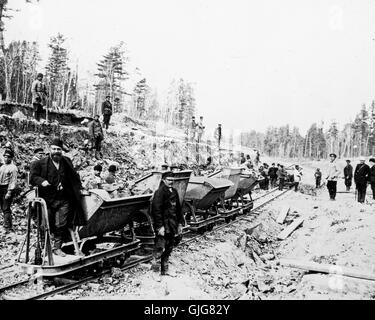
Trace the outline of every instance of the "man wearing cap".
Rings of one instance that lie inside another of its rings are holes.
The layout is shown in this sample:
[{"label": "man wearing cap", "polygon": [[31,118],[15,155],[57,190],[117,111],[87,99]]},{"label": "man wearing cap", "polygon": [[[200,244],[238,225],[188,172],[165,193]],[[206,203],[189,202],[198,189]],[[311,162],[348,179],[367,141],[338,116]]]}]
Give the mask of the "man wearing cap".
[{"label": "man wearing cap", "polygon": [[39,147],[34,149],[34,156],[32,158],[30,163],[32,163],[32,162],[41,160],[44,156],[45,155],[44,150],[43,148]]},{"label": "man wearing cap", "polygon": [[328,156],[330,156],[330,161],[327,176],[326,175],[327,183],[327,188],[329,193],[330,199],[331,200],[335,200],[337,189],[337,181],[339,176],[339,172],[336,161],[337,155],[333,153],[332,153]]},{"label": "man wearing cap", "polygon": [[32,95],[32,102],[34,109],[34,116],[37,121],[41,120],[40,119],[41,114],[43,110],[43,106],[46,105],[46,99],[48,94],[46,85],[42,82],[43,78],[43,74],[39,73],[37,76],[36,80],[32,83],[31,89]]},{"label": "man wearing cap", "polygon": [[94,173],[92,174],[86,179],[84,183],[84,187],[86,190],[95,189],[100,189],[103,182],[102,177],[101,179],[102,167],[100,164],[98,164],[93,167]]},{"label": "man wearing cap", "polygon": [[352,184],[353,172],[353,168],[350,163],[350,160],[346,160],[347,164],[344,168],[344,177],[345,181],[346,191],[350,191],[351,186]]},{"label": "man wearing cap", "polygon": [[375,201],[375,158],[371,158],[369,159],[370,167],[369,179],[371,186],[372,191],[373,193],[373,198]]},{"label": "man wearing cap", "polygon": [[161,259],[161,275],[166,275],[168,272],[168,263],[169,257],[173,249],[178,243],[182,234],[182,227],[184,224],[184,219],[178,193],[177,190],[172,187],[173,179],[172,181],[173,173],[169,172],[164,172],[162,176],[162,182],[154,195],[152,203],[152,215],[155,234],[155,243],[153,257],[152,267],[155,271],[159,271],[159,264],[156,259]]},{"label": "man wearing cap", "polygon": [[367,183],[369,180],[370,169],[368,165],[366,164],[365,163],[365,159],[366,158],[362,157],[360,158],[360,162],[361,163],[357,164],[354,174],[354,180],[358,194],[358,202],[363,203],[365,202]]},{"label": "man wearing cap", "polygon": [[106,100],[102,103],[102,107],[103,123],[105,128],[108,129],[109,124],[112,113],[112,105],[110,101],[110,95],[106,96]]},{"label": "man wearing cap", "polygon": [[4,164],[0,166],[0,209],[3,213],[4,217],[4,227],[7,232],[13,231],[12,226],[12,217],[11,206],[13,198],[13,192],[16,187],[17,179],[17,175],[18,171],[16,166],[12,162],[14,156],[14,152],[9,149],[5,149],[3,156],[4,160]]},{"label": "man wearing cap", "polygon": [[89,134],[91,138],[92,148],[93,149],[95,149],[95,156],[98,160],[101,156],[101,145],[102,141],[104,138],[102,127],[99,120],[99,115],[95,115],[93,120],[88,124]]},{"label": "man wearing cap", "polygon": [[65,256],[65,254],[61,249],[62,244],[68,232],[69,228],[86,224],[85,216],[81,204],[81,190],[82,188],[79,174],[76,172],[70,159],[62,155],[63,143],[59,138],[54,138],[50,145],[50,155],[36,162],[32,163],[31,168],[30,180],[31,184],[38,187],[40,197],[46,201],[49,213],[51,231],[54,237],[53,249],[55,254],[61,256]]},{"label": "man wearing cap", "polygon": [[272,165],[269,169],[268,174],[270,178],[270,181],[271,187],[276,187],[277,175],[278,168],[275,165],[275,163],[272,163]]}]

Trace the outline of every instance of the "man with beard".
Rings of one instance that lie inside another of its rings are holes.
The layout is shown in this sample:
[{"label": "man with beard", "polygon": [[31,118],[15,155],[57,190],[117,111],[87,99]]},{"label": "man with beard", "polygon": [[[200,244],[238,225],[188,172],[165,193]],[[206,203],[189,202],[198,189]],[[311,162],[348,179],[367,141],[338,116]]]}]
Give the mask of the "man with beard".
[{"label": "man with beard", "polygon": [[172,181],[173,174],[169,171],[162,174],[162,182],[159,188],[155,193],[152,203],[152,216],[154,225],[154,229],[156,234],[152,265],[153,271],[159,271],[159,265],[156,259],[161,259],[161,275],[166,275],[168,272],[168,260],[174,246],[176,246],[181,238],[182,232],[182,226],[184,223],[184,219],[178,193],[177,190],[172,187],[173,179]]},{"label": "man with beard", "polygon": [[16,186],[17,180],[17,175],[18,171],[16,166],[12,162],[14,156],[14,152],[9,149],[5,149],[3,156],[4,160],[4,164],[0,166],[0,209],[3,213],[4,217],[4,228],[7,233],[13,231],[12,226],[12,215],[11,206],[13,198],[13,193]]},{"label": "man with beard", "polygon": [[31,168],[30,180],[31,184],[38,187],[40,197],[46,201],[48,209],[49,220],[51,231],[54,237],[53,249],[55,254],[61,256],[65,256],[65,254],[61,249],[62,244],[69,230],[75,226],[84,225],[86,221],[81,204],[81,190],[82,188],[79,174],[76,172],[70,159],[62,155],[63,143],[59,138],[54,138],[50,145],[50,155],[36,162],[32,163]]},{"label": "man with beard", "polygon": [[347,164],[344,168],[344,177],[345,181],[346,191],[350,191],[351,186],[352,184],[353,172],[353,168],[350,163],[350,160],[346,160]]},{"label": "man with beard", "polygon": [[354,174],[354,179],[358,193],[358,202],[363,203],[365,202],[366,191],[367,187],[367,183],[369,179],[370,170],[369,166],[365,163],[365,159],[366,158],[362,157],[360,158],[360,162],[361,163],[357,164]]}]

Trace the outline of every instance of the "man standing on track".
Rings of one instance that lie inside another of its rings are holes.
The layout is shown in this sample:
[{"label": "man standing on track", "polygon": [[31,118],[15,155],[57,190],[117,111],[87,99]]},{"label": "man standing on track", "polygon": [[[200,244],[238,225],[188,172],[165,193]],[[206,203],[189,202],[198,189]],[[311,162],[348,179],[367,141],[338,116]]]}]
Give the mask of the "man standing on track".
[{"label": "man standing on track", "polygon": [[371,186],[371,187],[373,194],[373,198],[375,201],[375,158],[370,158],[369,160],[370,166],[370,170],[369,179]]},{"label": "man standing on track", "polygon": [[153,271],[159,271],[159,266],[157,259],[161,259],[161,275],[168,275],[168,263],[170,255],[173,249],[178,243],[182,234],[182,225],[184,225],[184,219],[178,193],[176,189],[172,188],[173,179],[172,181],[173,174],[169,171],[162,174],[162,182],[159,188],[155,193],[152,203],[152,215],[156,237],[155,238],[155,242],[152,265]]}]

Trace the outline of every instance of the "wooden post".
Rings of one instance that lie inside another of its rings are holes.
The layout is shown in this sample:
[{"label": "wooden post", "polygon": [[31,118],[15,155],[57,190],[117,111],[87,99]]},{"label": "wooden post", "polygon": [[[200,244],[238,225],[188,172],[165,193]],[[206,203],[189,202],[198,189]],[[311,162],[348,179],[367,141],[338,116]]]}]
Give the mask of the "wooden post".
[{"label": "wooden post", "polygon": [[282,240],[286,239],[289,235],[303,223],[304,219],[300,217],[300,218],[295,219],[292,223],[281,232],[277,237],[278,239]]}]

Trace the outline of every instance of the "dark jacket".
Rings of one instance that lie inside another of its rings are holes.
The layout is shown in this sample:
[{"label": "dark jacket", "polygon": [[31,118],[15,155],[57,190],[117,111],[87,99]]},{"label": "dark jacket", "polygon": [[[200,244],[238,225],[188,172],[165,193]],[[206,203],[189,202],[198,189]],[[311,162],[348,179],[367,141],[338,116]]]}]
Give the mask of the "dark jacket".
[{"label": "dark jacket", "polygon": [[[79,174],[75,170],[71,161],[68,157],[62,156],[60,166],[63,166],[64,175],[59,177],[58,172],[54,166],[51,158],[49,157],[44,158],[31,164],[30,173],[30,183],[34,186],[39,187],[39,196],[43,198],[49,204],[53,201],[53,197],[57,194],[57,186],[60,181],[64,190],[63,197],[65,198],[71,203],[72,213],[69,221],[72,225],[77,226],[86,224],[86,220],[81,203],[81,195],[80,191],[82,188]],[[41,185],[46,179],[52,186],[42,187]]]},{"label": "dark jacket", "polygon": [[152,217],[153,219],[155,232],[163,226],[165,229],[165,233],[177,234],[177,230],[178,224],[184,225],[184,218],[182,212],[182,208],[179,199],[178,192],[172,187],[172,193],[163,181],[158,190],[155,192],[152,203]]},{"label": "dark jacket", "polygon": [[369,179],[370,183],[375,184],[375,165],[370,168]]},{"label": "dark jacket", "polygon": [[347,179],[352,179],[353,177],[353,168],[349,163],[348,165],[344,167],[344,177]]},{"label": "dark jacket", "polygon": [[105,100],[102,104],[102,114],[105,115],[112,115],[112,104],[110,102],[106,101]]},{"label": "dark jacket", "polygon": [[361,185],[365,185],[369,179],[370,169],[368,165],[366,164],[357,164],[354,174],[354,180],[356,184]]},{"label": "dark jacket", "polygon": [[99,137],[101,137],[102,140],[104,136],[103,132],[102,127],[99,121],[93,120],[88,124],[89,134],[92,139]]},{"label": "dark jacket", "polygon": [[268,174],[270,178],[275,178],[277,177],[277,173],[278,169],[277,167],[270,167],[268,171]]}]

